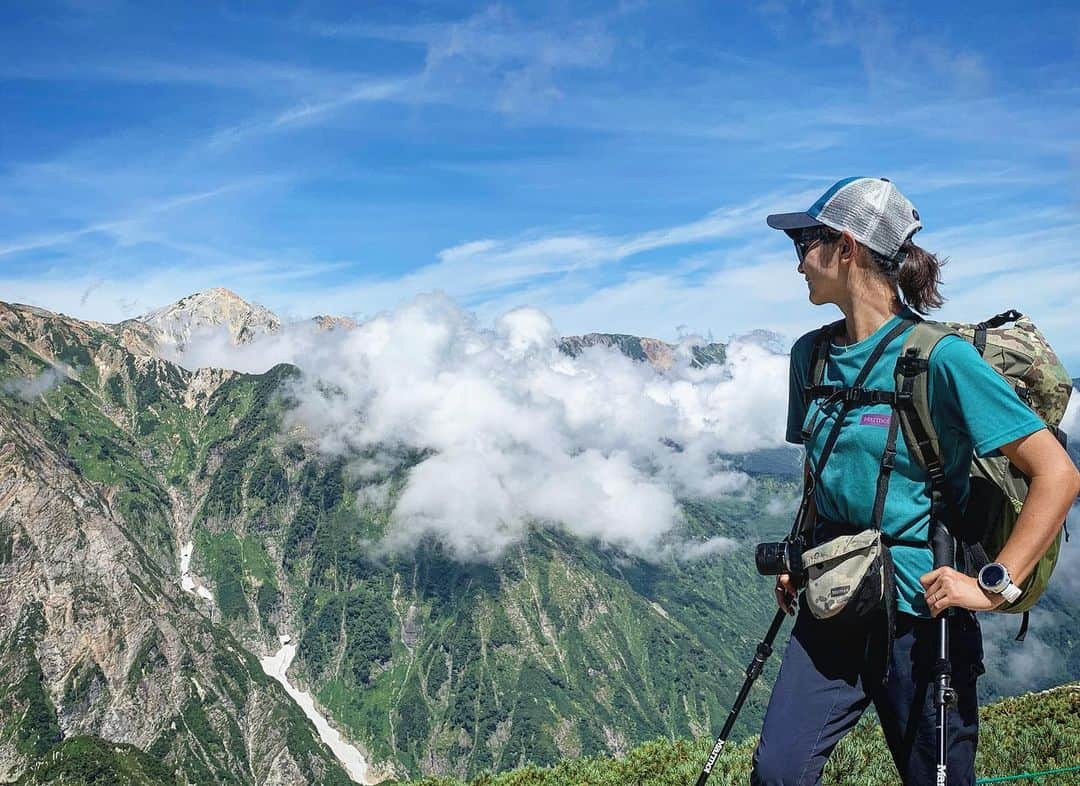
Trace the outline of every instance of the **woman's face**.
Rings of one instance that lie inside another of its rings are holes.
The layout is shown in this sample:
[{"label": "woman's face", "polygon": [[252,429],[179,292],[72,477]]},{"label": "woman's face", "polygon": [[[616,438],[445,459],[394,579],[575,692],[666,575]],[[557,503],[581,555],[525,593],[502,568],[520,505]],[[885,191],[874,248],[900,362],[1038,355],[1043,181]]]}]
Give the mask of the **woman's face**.
[{"label": "woman's face", "polygon": [[842,267],[839,263],[836,242],[826,242],[812,232],[800,238],[794,238],[805,250],[796,270],[805,277],[810,302],[816,305],[828,303],[837,303],[845,289],[845,284],[841,279]]}]

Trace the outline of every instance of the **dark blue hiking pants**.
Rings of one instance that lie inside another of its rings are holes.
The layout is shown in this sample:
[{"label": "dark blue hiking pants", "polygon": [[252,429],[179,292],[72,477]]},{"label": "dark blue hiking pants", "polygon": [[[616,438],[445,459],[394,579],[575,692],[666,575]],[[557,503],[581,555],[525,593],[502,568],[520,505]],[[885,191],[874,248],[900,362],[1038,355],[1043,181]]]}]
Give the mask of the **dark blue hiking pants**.
[{"label": "dark blue hiking pants", "polygon": [[[933,666],[937,656],[939,621],[924,620],[902,613],[898,614],[889,679],[882,685],[882,665],[885,658],[883,625],[843,626],[814,618],[804,607],[799,612],[766,713],[761,738],[753,759],[752,786],[812,786],[819,783],[825,763],[836,744],[856,723],[869,704],[873,701],[894,761],[905,786],[935,784],[936,746]],[[978,731],[976,677],[983,672],[981,631],[973,613],[958,609],[950,620],[950,653],[953,687],[958,693],[958,702],[950,709],[948,786],[971,786],[974,782],[974,763]]]}]

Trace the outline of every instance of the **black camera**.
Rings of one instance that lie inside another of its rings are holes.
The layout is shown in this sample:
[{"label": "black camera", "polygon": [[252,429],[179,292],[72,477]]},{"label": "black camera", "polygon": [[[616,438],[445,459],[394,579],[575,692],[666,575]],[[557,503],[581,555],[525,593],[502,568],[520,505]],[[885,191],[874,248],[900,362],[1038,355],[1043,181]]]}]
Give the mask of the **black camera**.
[{"label": "black camera", "polygon": [[786,573],[795,576],[801,575],[804,569],[802,561],[802,545],[800,540],[790,541],[783,541],[757,544],[755,558],[758,572],[762,575],[778,575]]}]

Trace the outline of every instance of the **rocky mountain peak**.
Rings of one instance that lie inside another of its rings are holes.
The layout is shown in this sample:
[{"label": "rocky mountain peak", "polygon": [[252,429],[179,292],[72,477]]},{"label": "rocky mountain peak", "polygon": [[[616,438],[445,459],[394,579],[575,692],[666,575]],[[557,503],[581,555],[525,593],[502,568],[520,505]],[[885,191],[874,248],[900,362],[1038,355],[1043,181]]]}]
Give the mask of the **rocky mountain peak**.
[{"label": "rocky mountain peak", "polygon": [[[560,350],[572,356],[577,356],[588,346],[603,346],[615,348],[632,359],[647,362],[657,370],[668,371],[675,363],[679,346],[658,339],[624,334],[590,333],[579,336],[566,336],[559,340]],[[710,343],[691,347],[691,365],[699,367],[713,363],[723,363],[725,355],[723,343]]]},{"label": "rocky mountain peak", "polygon": [[358,327],[358,323],[353,319],[349,317],[341,317],[329,315],[318,315],[310,319],[318,329],[331,331],[336,330],[351,330]]},{"label": "rocky mountain peak", "polygon": [[163,338],[182,350],[195,330],[222,325],[227,328],[234,342],[238,344],[248,342],[257,336],[277,332],[281,326],[281,320],[272,312],[261,305],[249,303],[230,290],[222,287],[215,287],[189,295],[168,306],[148,312],[136,319],[157,329]]}]

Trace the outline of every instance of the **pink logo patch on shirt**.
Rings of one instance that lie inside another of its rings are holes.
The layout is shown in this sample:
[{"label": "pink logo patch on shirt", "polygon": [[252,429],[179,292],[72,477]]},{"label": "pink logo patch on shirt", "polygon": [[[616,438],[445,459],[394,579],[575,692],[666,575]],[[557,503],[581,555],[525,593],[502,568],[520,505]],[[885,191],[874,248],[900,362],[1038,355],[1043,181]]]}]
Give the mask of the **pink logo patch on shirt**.
[{"label": "pink logo patch on shirt", "polygon": [[891,423],[891,414],[863,414],[859,421],[859,425],[869,425],[874,426],[889,427]]}]

